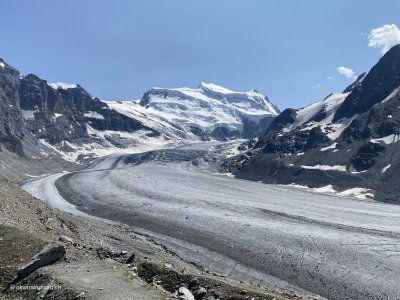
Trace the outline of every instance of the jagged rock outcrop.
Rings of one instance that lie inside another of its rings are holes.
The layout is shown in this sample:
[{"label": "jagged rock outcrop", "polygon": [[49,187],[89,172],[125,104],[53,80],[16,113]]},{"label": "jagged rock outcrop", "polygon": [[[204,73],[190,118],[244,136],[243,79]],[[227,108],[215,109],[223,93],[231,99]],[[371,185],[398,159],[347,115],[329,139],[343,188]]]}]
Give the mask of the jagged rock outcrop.
[{"label": "jagged rock outcrop", "polygon": [[10,151],[22,156],[24,155],[23,148],[20,140],[24,137],[24,124],[19,107],[20,103],[18,90],[20,82],[20,75],[18,71],[7,64],[4,60],[0,58],[0,151],[2,146],[3,147]]},{"label": "jagged rock outcrop", "polygon": [[389,50],[370,71],[362,80],[361,84],[356,84],[349,95],[339,108],[335,114],[333,121],[337,121],[344,118],[349,118],[357,114],[363,113],[374,106],[375,104],[379,103],[389,96],[396,89],[400,86],[400,45],[396,45]]},{"label": "jagged rock outcrop", "polygon": [[287,108],[274,120],[264,135],[260,136],[253,145],[243,150],[241,154],[226,161],[222,166],[225,172],[233,172],[237,177],[273,183],[306,185],[310,187],[322,187],[330,184],[338,191],[355,188],[375,193],[375,199],[386,201],[398,201],[397,195],[400,191],[399,178],[394,172],[400,167],[400,94],[400,44],[388,51],[370,71],[359,76],[355,82],[345,89],[343,93],[331,94],[322,101],[297,110]]},{"label": "jagged rock outcrop", "polygon": [[[41,154],[47,157],[49,151],[65,159],[75,161],[81,154],[91,155],[99,148],[124,148],[138,144],[138,138],[155,137],[161,135],[158,131],[144,125],[136,119],[128,117],[110,108],[107,104],[92,96],[78,84],[50,83],[33,74],[21,77],[19,72],[0,59],[0,147],[24,157],[24,148],[28,142],[31,147],[36,147]],[[29,141],[25,140],[28,135]]]}]

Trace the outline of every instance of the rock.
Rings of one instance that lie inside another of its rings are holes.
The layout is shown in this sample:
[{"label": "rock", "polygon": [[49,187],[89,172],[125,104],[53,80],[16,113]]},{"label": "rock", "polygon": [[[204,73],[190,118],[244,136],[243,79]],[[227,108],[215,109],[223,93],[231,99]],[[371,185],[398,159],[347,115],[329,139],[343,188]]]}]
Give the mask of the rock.
[{"label": "rock", "polygon": [[354,88],[350,94],[339,108],[336,113],[333,120],[335,122],[345,117],[350,118],[354,115],[363,113],[384,99],[396,88],[400,85],[400,45],[396,45],[390,49],[368,73],[361,82],[358,87]]},{"label": "rock", "polygon": [[295,122],[296,118],[296,110],[291,108],[287,108],[289,109],[286,109],[279,115],[274,119],[269,127],[270,130],[279,130],[286,126],[288,125],[286,124],[292,124]]},{"label": "rock", "polygon": [[376,163],[379,156],[386,150],[386,146],[378,143],[371,142],[367,142],[367,143],[361,146],[358,151],[357,154],[352,157],[350,161],[352,164],[355,170],[359,172],[367,170],[371,167]]},{"label": "rock", "polygon": [[187,300],[195,300],[195,299],[192,293],[185,287],[180,287],[175,293],[178,299]]},{"label": "rock", "polygon": [[40,268],[51,264],[57,261],[63,257],[66,253],[64,246],[60,245],[49,244],[44,247],[42,251],[35,256],[28,264],[21,268],[17,271],[17,275],[10,284],[14,284],[25,278],[27,276],[35,271]]},{"label": "rock", "polygon": [[131,254],[131,257],[130,255],[126,261],[126,264],[130,264],[134,262],[136,258],[136,256],[133,252],[133,254]]},{"label": "rock", "polygon": [[196,299],[201,299],[207,294],[207,290],[203,287],[199,287],[199,288],[194,291],[193,290],[193,294],[195,298]]},{"label": "rock", "polygon": [[74,241],[70,238],[66,236],[60,236],[59,239],[59,241],[66,243],[68,243],[72,244],[73,242]]}]

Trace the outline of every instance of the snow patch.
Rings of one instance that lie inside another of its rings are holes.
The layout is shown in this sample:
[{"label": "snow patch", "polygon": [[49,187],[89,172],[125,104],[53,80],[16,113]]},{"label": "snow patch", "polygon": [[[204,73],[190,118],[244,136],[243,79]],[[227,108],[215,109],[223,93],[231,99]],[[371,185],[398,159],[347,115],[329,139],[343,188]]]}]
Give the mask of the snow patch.
[{"label": "snow patch", "polygon": [[392,165],[390,164],[388,165],[382,169],[381,174],[385,173]]},{"label": "snow patch", "polygon": [[22,116],[24,120],[32,120],[34,119],[34,115],[36,111],[32,110],[21,110]]},{"label": "snow patch", "polygon": [[77,88],[77,84],[65,83],[61,82],[58,82],[54,83],[46,83],[54,89],[61,89],[65,90],[70,89]]},{"label": "snow patch", "polygon": [[338,193],[338,195],[343,196],[352,196],[356,198],[365,200],[366,199],[370,198],[374,198],[374,194],[371,191],[371,190],[364,188],[352,188]]},{"label": "snow patch", "polygon": [[308,166],[306,165],[300,166],[304,169],[324,170],[322,171],[332,170],[346,172],[346,166],[336,165],[332,166],[326,165],[318,165],[320,164],[313,166]]},{"label": "snow patch", "polygon": [[233,177],[234,179],[235,175],[231,173],[216,173],[216,174],[224,176]]},{"label": "snow patch", "polygon": [[397,88],[382,101],[381,103],[384,103],[388,101],[394,97],[398,94],[399,94],[400,90],[400,87]]},{"label": "snow patch", "polygon": [[382,138],[374,139],[369,140],[374,143],[378,143],[382,142],[386,144],[391,144],[400,141],[400,134],[393,134]]},{"label": "snow patch", "polygon": [[328,185],[323,187],[317,188],[315,188],[311,189],[315,192],[324,193],[336,193],[336,190],[334,190],[332,185]]},{"label": "snow patch", "polygon": [[85,112],[84,117],[85,117],[89,118],[94,119],[104,120],[105,119],[104,116],[97,112],[93,111],[90,111],[86,113]]},{"label": "snow patch", "polygon": [[5,64],[2,62],[0,62],[0,66],[3,70],[5,68]]},{"label": "snow patch", "polygon": [[362,188],[357,187],[346,190],[339,192],[334,189],[332,185],[328,185],[323,187],[315,188],[311,188],[305,185],[300,185],[292,183],[293,184],[285,185],[282,186],[288,186],[300,189],[307,190],[311,192],[334,194],[335,196],[348,197],[354,197],[361,200],[373,199],[374,195],[370,189]]},{"label": "snow patch", "polygon": [[335,149],[337,145],[336,141],[335,143],[331,145],[320,149],[320,151],[326,151],[330,149]]}]

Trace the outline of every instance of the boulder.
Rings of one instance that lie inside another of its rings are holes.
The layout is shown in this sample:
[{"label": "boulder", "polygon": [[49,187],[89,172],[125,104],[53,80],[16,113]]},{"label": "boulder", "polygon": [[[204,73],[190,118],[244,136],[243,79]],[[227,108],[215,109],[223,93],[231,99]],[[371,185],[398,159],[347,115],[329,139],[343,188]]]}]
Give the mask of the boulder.
[{"label": "boulder", "polygon": [[55,245],[50,243],[44,247],[42,251],[32,258],[32,259],[29,263],[17,270],[17,275],[10,284],[14,284],[20,281],[38,269],[45,266],[52,264],[62,258],[66,253],[64,246],[60,245]]},{"label": "boulder", "polygon": [[178,299],[187,300],[195,300],[195,299],[192,293],[185,287],[180,287],[175,293]]}]

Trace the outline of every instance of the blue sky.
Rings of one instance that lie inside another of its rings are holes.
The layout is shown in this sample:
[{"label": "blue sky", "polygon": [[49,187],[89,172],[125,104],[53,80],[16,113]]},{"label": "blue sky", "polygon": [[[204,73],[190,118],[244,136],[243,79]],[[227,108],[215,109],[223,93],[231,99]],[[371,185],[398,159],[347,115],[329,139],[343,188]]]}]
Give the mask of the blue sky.
[{"label": "blue sky", "polygon": [[286,0],[275,1],[259,0],[206,0],[202,1],[182,0],[105,1],[97,0],[42,1],[2,0],[0,24],[0,56],[24,74],[33,73],[51,82],[60,81],[78,83],[99,99],[137,99],[152,86],[169,87],[189,86],[194,88],[202,81],[215,83],[237,91],[246,91],[254,88],[266,94],[280,108],[303,106],[311,102],[321,100],[331,92],[343,90],[353,79],[339,74],[336,69],[341,66],[353,69],[356,75],[371,68],[382,55],[381,49],[368,47],[368,36],[372,29],[388,24],[395,24],[399,21],[400,1],[306,0],[302,1]]}]

